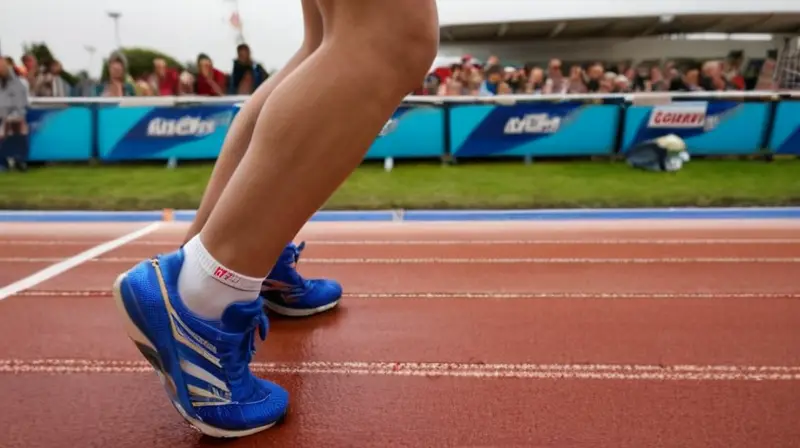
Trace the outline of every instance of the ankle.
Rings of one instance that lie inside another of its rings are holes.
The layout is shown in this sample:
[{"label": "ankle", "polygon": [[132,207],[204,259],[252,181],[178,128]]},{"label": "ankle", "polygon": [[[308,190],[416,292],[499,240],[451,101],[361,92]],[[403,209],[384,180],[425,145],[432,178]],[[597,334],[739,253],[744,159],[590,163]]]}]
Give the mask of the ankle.
[{"label": "ankle", "polygon": [[226,308],[235,302],[248,302],[256,299],[261,291],[261,286],[264,279],[245,276],[225,267],[220,263],[207,251],[199,237],[195,236],[184,245],[184,263],[178,278],[178,292],[185,306],[193,313],[203,318],[215,320],[220,319]]}]

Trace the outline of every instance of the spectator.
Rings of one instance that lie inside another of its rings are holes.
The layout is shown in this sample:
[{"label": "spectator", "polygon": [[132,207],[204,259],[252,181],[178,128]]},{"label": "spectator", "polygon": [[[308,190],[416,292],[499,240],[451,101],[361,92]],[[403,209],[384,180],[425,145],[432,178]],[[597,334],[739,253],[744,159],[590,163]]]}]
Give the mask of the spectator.
[{"label": "spectator", "polygon": [[570,68],[570,74],[567,86],[567,92],[577,94],[583,94],[587,92],[585,81],[585,74],[583,68],[579,65],[572,65]]},{"label": "spectator", "polygon": [[508,85],[504,82],[504,68],[498,65],[488,66],[485,72],[485,78],[480,85],[478,94],[481,96],[490,96],[502,94],[498,92],[507,92],[509,89]]},{"label": "spectator", "polygon": [[210,96],[225,96],[226,77],[222,72],[214,68],[212,61],[209,56],[201,53],[197,59],[198,74],[195,89],[197,95]]},{"label": "spectator", "polygon": [[563,94],[567,92],[569,85],[563,74],[562,67],[562,62],[558,59],[552,59],[548,65],[548,76],[542,93],[549,94]]},{"label": "spectator", "polygon": [[412,92],[412,95],[433,95],[437,93],[441,85],[441,80],[440,76],[436,73],[430,73],[425,79],[421,87]]},{"label": "spectator", "polygon": [[755,87],[756,90],[770,90],[778,88],[778,86],[775,81],[775,72],[778,66],[776,58],[769,55],[761,66]]},{"label": "spectator", "polygon": [[448,96],[461,96],[469,94],[465,89],[463,84],[459,78],[451,78],[446,82],[441,84],[439,88],[438,94]]},{"label": "spectator", "polygon": [[510,85],[506,82],[502,82],[498,84],[497,90],[497,94],[500,95],[510,95],[516,93]]},{"label": "spectator", "polygon": [[23,68],[21,77],[25,77],[29,93],[32,94],[32,89],[36,86],[37,78],[39,74],[39,66],[38,61],[33,54],[28,53],[24,55],[21,59]]},{"label": "spectator", "polygon": [[702,87],[699,85],[700,75],[699,69],[696,67],[688,67],[682,77],[677,77],[672,80],[670,87],[670,91],[684,91],[688,92],[693,91],[703,91]]},{"label": "spectator", "polygon": [[28,128],[26,120],[26,115],[28,103],[28,93],[25,87],[5,58],[0,58],[0,171],[6,171],[12,164],[21,170],[25,170],[27,166],[27,140]]},{"label": "spectator", "polygon": [[154,96],[154,92],[150,83],[145,79],[140,79],[135,82],[134,88],[135,86],[135,92],[136,96]]},{"label": "spectator", "polygon": [[712,60],[704,63],[702,67],[702,71],[699,84],[702,89],[708,91],[721,91],[728,90],[729,86],[727,80],[723,77],[722,68],[722,64],[720,61]]},{"label": "spectator", "polygon": [[453,64],[450,66],[437,68],[434,72],[440,79],[438,87],[436,91],[436,95],[445,96],[456,96],[462,94],[463,85],[461,81],[462,71],[460,64]]},{"label": "spectator", "polygon": [[269,76],[264,68],[259,64],[252,60],[251,53],[249,46],[245,44],[240,44],[237,48],[237,58],[234,62],[232,72],[230,78],[229,93],[235,95],[248,95],[253,93],[258,86],[266,80]]},{"label": "spectator", "polygon": [[626,93],[631,92],[631,83],[628,77],[624,75],[620,74],[621,75],[615,75],[613,79],[613,84],[612,91],[615,93]]},{"label": "spectator", "polygon": [[485,74],[483,68],[473,62],[470,62],[464,66],[467,71],[465,75],[467,91],[469,95],[476,96],[480,95],[480,90],[483,83]]},{"label": "spectator", "polygon": [[37,78],[37,83],[34,89],[34,95],[44,97],[67,97],[71,96],[71,91],[72,87],[62,76],[63,72],[61,63],[56,60],[52,60],[49,65],[48,70]]},{"label": "spectator", "polygon": [[529,78],[528,79],[525,91],[529,94],[537,94],[542,93],[545,85],[545,77],[543,69],[539,67],[535,67],[531,69]]},{"label": "spectator", "polygon": [[601,83],[605,76],[603,64],[597,61],[588,68],[587,73],[586,88],[588,92],[593,93],[601,91]]},{"label": "spectator", "polygon": [[148,80],[155,95],[160,96],[174,96],[178,95],[179,89],[179,74],[175,69],[168,67],[165,59],[159,57],[153,60],[153,73]]},{"label": "spectator", "polygon": [[526,88],[527,82],[524,69],[516,69],[511,66],[506,79],[506,82],[510,88],[513,93],[524,93]]},{"label": "spectator", "polygon": [[669,84],[667,80],[664,76],[661,70],[658,66],[652,66],[649,71],[649,79],[646,85],[647,91],[658,92],[663,92],[669,90]]},{"label": "spectator", "polygon": [[73,89],[75,95],[81,97],[89,97],[95,95],[96,84],[90,77],[87,71],[80,71],[76,76],[77,81]]},{"label": "spectator", "polygon": [[194,94],[195,82],[195,76],[191,73],[185,70],[179,75],[179,85],[177,95],[190,95]]},{"label": "spectator", "polygon": [[115,53],[109,58],[108,65],[108,80],[96,87],[95,96],[112,97],[135,96],[135,88],[133,82],[129,81],[127,71],[126,60],[123,55],[119,53]]},{"label": "spectator", "polygon": [[8,67],[19,77],[19,69],[16,65],[13,58],[9,56],[5,56],[4,59],[6,62]]},{"label": "spectator", "polygon": [[741,71],[741,59],[734,59],[724,65],[725,67],[723,71],[723,75],[732,89],[741,90],[745,90],[746,86],[745,78]]},{"label": "spectator", "polygon": [[615,80],[617,76],[615,72],[607,72],[599,79],[597,90],[592,93],[613,93],[615,85]]}]

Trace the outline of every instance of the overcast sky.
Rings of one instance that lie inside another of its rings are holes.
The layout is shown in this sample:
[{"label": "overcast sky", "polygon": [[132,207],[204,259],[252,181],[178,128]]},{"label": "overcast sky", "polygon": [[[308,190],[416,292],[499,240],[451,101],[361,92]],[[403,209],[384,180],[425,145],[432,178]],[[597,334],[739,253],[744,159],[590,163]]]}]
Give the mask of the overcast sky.
[{"label": "overcast sky", "polygon": [[[89,68],[91,73],[98,74],[101,59],[115,47],[113,21],[105,15],[107,10],[121,11],[120,33],[123,46],[149,47],[161,50],[183,62],[194,59],[201,51],[209,54],[223,70],[227,71],[235,52],[235,34],[228,21],[233,9],[231,0],[0,0],[3,4],[0,16],[0,51],[19,59],[24,42],[45,41],[68,70],[76,71]],[[650,0],[560,0],[556,2],[543,2],[539,0],[438,0],[441,21],[446,24],[480,21],[568,18],[587,16],[676,13],[682,10],[694,12],[716,12],[721,8],[742,12],[755,10],[800,11],[800,1],[794,0]],[[253,49],[254,55],[269,70],[280,67],[292,54],[302,39],[302,20],[299,0],[239,0],[239,8],[243,21],[246,39]],[[85,46],[94,46],[97,51],[92,60]]]}]

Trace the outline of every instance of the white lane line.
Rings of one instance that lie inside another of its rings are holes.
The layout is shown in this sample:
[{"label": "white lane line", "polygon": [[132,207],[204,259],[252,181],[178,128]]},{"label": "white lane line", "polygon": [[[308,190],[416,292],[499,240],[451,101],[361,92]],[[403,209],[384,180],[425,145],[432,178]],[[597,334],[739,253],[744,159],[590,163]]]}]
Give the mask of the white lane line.
[{"label": "white lane line", "polygon": [[[800,366],[716,365],[571,364],[485,364],[463,363],[389,362],[326,362],[274,363],[255,362],[250,365],[253,372],[265,374],[283,373],[288,374],[371,375],[397,376],[442,377],[544,379],[644,380],[659,381],[800,381]],[[144,373],[153,370],[145,361],[120,361],[61,359],[0,359],[0,373],[21,374],[30,373],[53,374],[88,374]]]},{"label": "white lane line", "polygon": [[[318,245],[325,246],[450,246],[469,245],[753,245],[764,244],[773,245],[800,244],[800,238],[682,238],[669,239],[625,238],[609,238],[607,239],[503,239],[493,240],[489,239],[461,240],[319,240],[307,239],[306,243],[310,246]],[[0,246],[47,246],[90,245],[96,243],[92,241],[66,240],[47,241],[31,240],[2,240]],[[180,244],[180,240],[170,241],[162,241],[145,240],[132,242],[130,246],[162,246],[175,248]]]},{"label": "white lane line", "polygon": [[[531,299],[697,299],[800,299],[800,293],[783,292],[758,292],[750,293],[732,292],[728,293],[724,292],[662,293],[643,292],[621,293],[579,292],[530,292],[514,293],[480,292],[391,292],[389,293],[347,293],[343,294],[343,299],[370,300],[403,299],[434,300],[439,299],[469,299],[473,300],[484,299],[496,300]],[[30,290],[17,293],[17,297],[65,298],[82,297],[109,297],[112,293],[107,290],[84,290],[74,291],[52,290]]]},{"label": "white lane line", "polygon": [[158,229],[163,224],[160,222],[155,222],[137,230],[110,241],[105,242],[69,258],[63,259],[56,259],[56,263],[29,276],[0,289],[0,301],[19,292],[37,285],[105,253],[120,247],[134,240],[150,233]]},{"label": "white lane line", "polygon": [[[524,257],[516,258],[442,258],[432,257],[430,258],[305,258],[301,261],[305,264],[322,264],[326,265],[343,264],[371,264],[388,265],[411,264],[699,264],[733,264],[756,263],[769,263],[773,264],[800,263],[800,257],[674,257],[652,258],[528,258]],[[63,259],[56,257],[0,257],[0,263],[34,263],[55,262]],[[88,259],[84,261],[95,263],[135,263],[141,261],[142,257],[104,257]]]}]

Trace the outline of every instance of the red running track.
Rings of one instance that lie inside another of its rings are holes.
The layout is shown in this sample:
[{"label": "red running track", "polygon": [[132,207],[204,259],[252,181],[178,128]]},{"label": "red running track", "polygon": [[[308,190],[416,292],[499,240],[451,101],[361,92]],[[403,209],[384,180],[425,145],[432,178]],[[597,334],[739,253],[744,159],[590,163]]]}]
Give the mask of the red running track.
[{"label": "red running track", "polygon": [[[287,387],[292,395],[290,415],[280,427],[223,445],[237,447],[274,446],[470,446],[759,447],[796,446],[800,436],[800,288],[800,226],[794,221],[624,223],[312,224],[300,234],[310,242],[299,268],[309,275],[332,275],[342,280],[348,295],[335,312],[303,320],[272,319],[270,335],[255,357],[254,371]],[[0,301],[0,447],[190,447],[222,445],[190,430],[164,398],[159,383],[123,333],[107,290],[116,274],[141,258],[176,247],[186,226],[167,223],[151,233],[5,298]],[[0,225],[0,289],[58,262],[141,228],[144,224],[30,225]]]}]

